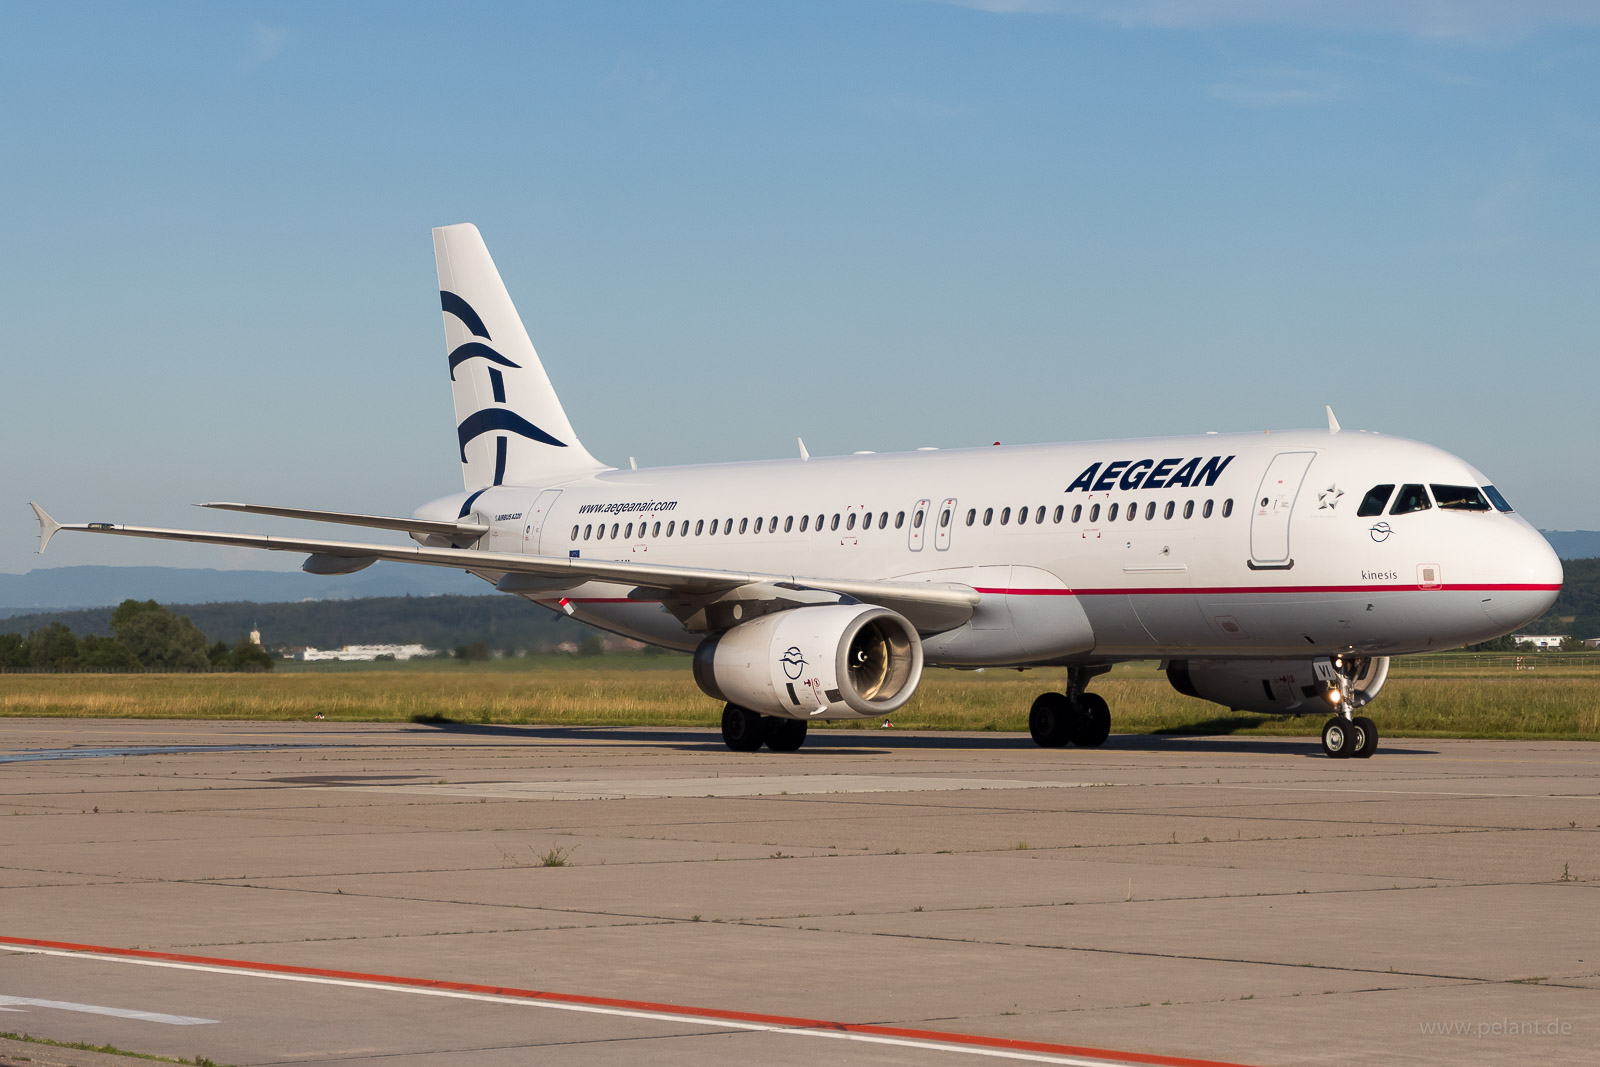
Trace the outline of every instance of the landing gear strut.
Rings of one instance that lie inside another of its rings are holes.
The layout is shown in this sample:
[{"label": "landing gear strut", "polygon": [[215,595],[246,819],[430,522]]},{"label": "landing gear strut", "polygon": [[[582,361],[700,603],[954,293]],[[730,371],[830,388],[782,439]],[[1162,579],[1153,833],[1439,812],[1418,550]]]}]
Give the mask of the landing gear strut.
[{"label": "landing gear strut", "polygon": [[1110,668],[1070,668],[1067,693],[1045,693],[1037,698],[1030,709],[1029,726],[1031,737],[1042,747],[1062,747],[1069,743],[1084,747],[1098,747],[1108,739],[1110,728],[1109,706],[1102,696],[1084,690],[1090,678]]},{"label": "landing gear strut", "polygon": [[730,703],[725,706],[722,718],[722,734],[727,747],[736,752],[756,752],[764,745],[776,752],[796,752],[805,742],[808,724],[804,721],[762,715],[754,711]]}]

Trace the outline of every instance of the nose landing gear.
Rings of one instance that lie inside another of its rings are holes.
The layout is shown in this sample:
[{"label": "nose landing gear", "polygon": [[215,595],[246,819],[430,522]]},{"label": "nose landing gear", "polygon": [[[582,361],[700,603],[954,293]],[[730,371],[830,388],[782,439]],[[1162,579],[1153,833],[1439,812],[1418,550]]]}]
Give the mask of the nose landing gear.
[{"label": "nose landing gear", "polygon": [[1331,758],[1370,758],[1377,750],[1379,737],[1375,723],[1369,717],[1336,715],[1325,724],[1322,734],[1322,742],[1325,753]]}]

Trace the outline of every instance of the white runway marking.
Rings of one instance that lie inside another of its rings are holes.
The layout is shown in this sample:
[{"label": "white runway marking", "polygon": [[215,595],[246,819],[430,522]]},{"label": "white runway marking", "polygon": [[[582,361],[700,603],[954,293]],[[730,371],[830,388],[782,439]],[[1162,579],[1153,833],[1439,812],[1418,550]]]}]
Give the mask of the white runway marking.
[{"label": "white runway marking", "polygon": [[[251,969],[247,966],[231,966],[140,958],[83,951],[73,951],[0,944],[0,951],[19,952],[73,959],[92,960],[312,984],[363,989],[686,1024],[718,1030],[739,1030],[887,1045],[938,1052],[1080,1067],[1107,1067],[1112,1064],[1134,1062],[1165,1064],[1183,1064],[1204,1067],[1207,1062],[1136,1054],[1127,1059],[1091,1058],[907,1037],[789,1025],[641,1009],[568,1002],[376,981]],[[1234,1067],[1220,1063],[1214,1067]]]},{"label": "white runway marking", "polygon": [[0,995],[0,1011],[21,1012],[29,1008],[41,1008],[107,1016],[161,1024],[182,1026],[216,1024],[219,1020],[196,1017],[190,1017],[105,1006],[22,997]]},{"label": "white runway marking", "polygon": [[583,800],[646,798],[736,797],[821,794],[1019,789],[1081,787],[1109,784],[1088,782],[859,775],[769,775],[539,782],[481,782],[309,787],[393,792],[413,794],[508,799]]}]

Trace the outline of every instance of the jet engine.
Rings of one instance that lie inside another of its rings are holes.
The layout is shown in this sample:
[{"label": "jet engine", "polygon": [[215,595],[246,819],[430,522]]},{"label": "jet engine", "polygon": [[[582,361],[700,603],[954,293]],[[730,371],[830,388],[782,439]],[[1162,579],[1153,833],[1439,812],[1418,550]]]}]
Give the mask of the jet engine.
[{"label": "jet engine", "polygon": [[740,624],[704,640],[695,652],[693,670],[696,683],[709,696],[762,714],[802,720],[876,717],[894,712],[906,703],[918,685],[923,664],[922,646],[915,628],[903,616],[884,608],[856,603],[799,607],[778,611]]},{"label": "jet engine", "polygon": [[1353,707],[1361,707],[1375,698],[1387,678],[1389,657],[1324,656],[1301,660],[1255,659],[1205,659],[1168,661],[1164,666],[1171,685],[1182,694],[1217,703],[1234,710],[1273,714],[1320,714],[1336,710],[1342,696]]}]

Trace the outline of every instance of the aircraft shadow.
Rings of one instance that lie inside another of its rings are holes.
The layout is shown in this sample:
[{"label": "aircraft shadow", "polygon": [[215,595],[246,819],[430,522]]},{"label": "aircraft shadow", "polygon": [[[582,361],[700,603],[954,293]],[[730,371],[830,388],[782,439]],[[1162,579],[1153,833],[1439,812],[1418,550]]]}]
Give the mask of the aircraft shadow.
[{"label": "aircraft shadow", "polygon": [[[512,740],[612,741],[645,743],[688,751],[722,750],[726,748],[719,731],[672,728],[607,727],[473,724],[432,720],[413,723],[417,726],[457,736],[497,737]],[[1024,733],[971,734],[907,733],[864,731],[819,731],[811,735],[801,753],[884,753],[921,750],[1033,750],[1038,746]],[[1181,734],[1112,734],[1101,751],[1198,752],[1252,754],[1271,753],[1326,758],[1316,738],[1236,737],[1188,732]],[[1432,749],[1403,748],[1384,742],[1378,754],[1433,755]]]}]

